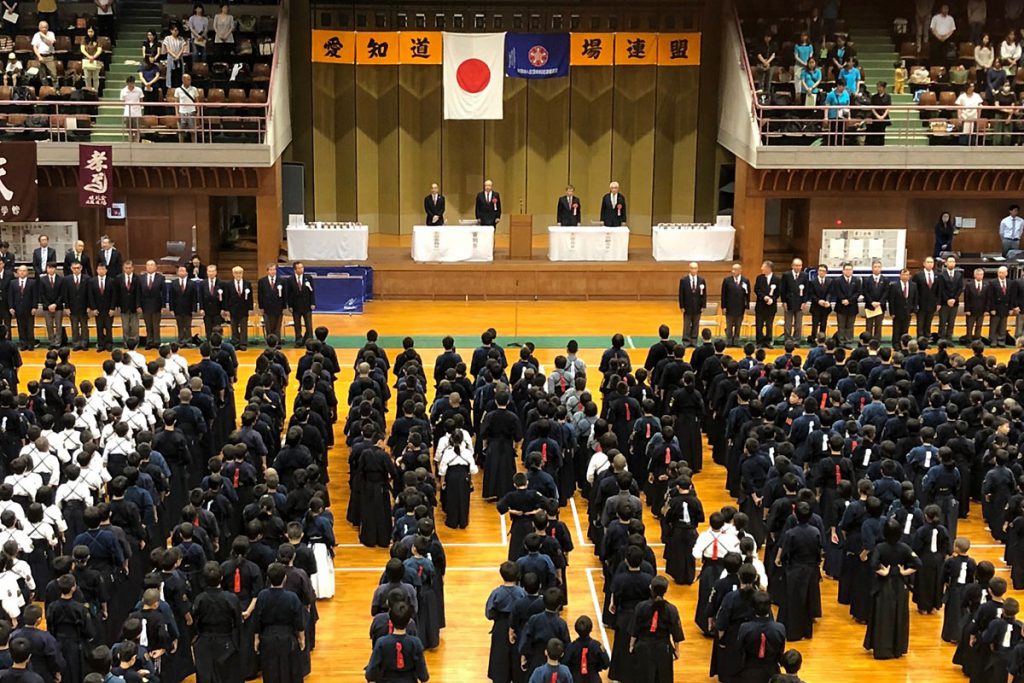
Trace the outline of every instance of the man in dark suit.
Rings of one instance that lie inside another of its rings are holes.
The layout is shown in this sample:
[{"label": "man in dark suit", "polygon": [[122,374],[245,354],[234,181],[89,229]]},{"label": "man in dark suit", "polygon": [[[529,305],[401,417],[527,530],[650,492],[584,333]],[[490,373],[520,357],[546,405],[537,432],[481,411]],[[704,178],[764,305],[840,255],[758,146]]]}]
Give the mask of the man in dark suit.
[{"label": "man in dark suit", "polygon": [[146,272],[143,276],[138,295],[138,302],[145,325],[147,338],[146,343],[146,349],[158,349],[161,342],[160,324],[165,303],[165,277],[157,271],[157,266],[155,260],[147,260],[146,265]]},{"label": "man in dark suit", "polygon": [[34,335],[34,314],[37,304],[37,285],[36,281],[28,279],[28,266],[22,265],[17,267],[17,277],[12,283],[9,289],[8,304],[10,313],[17,320],[18,333],[21,350],[31,350],[38,345]]},{"label": "man in dark suit", "polygon": [[206,269],[206,278],[198,283],[198,299],[199,311],[203,316],[205,336],[208,340],[216,327],[223,324],[222,310],[224,305],[224,298],[223,283],[219,280],[216,265],[208,265]]},{"label": "man in dark suit", "polygon": [[84,267],[82,261],[71,261],[69,274],[64,277],[64,298],[69,315],[71,330],[71,341],[73,350],[86,350],[89,345],[88,313],[89,309],[89,286],[90,278],[83,274]]},{"label": "man in dark suit", "polygon": [[946,266],[939,275],[939,279],[941,290],[939,316],[939,339],[952,339],[956,318],[959,308],[959,300],[964,288],[964,272],[956,267],[956,260],[953,255],[946,258]]},{"label": "man in dark suit", "polygon": [[[872,273],[862,279],[862,291],[864,299],[865,325],[867,333],[876,339],[881,339],[882,323],[888,297],[889,281],[881,274],[882,264],[880,260],[875,259],[872,263]],[[870,311],[878,311],[877,315],[869,316]]]},{"label": "man in dark suit", "polygon": [[38,239],[39,246],[33,251],[32,262],[34,274],[37,279],[43,276],[46,272],[46,268],[47,264],[56,262],[57,256],[56,251],[48,246],[48,235],[40,235]]},{"label": "man in dark suit", "polygon": [[731,274],[722,281],[721,296],[721,304],[725,315],[726,325],[725,335],[727,343],[731,346],[737,346],[744,316],[749,306],[750,298],[750,284],[748,279],[742,275],[742,266],[738,263],[733,263]]},{"label": "man in dark suit", "polygon": [[1008,270],[1006,266],[1000,266],[997,272],[997,278],[989,283],[988,290],[988,308],[990,315],[990,344],[995,347],[1002,347],[1006,346],[1007,326],[1010,311],[1015,305],[1013,291],[1008,280]]},{"label": "man in dark suit", "polygon": [[495,226],[500,219],[502,213],[500,196],[498,192],[493,191],[493,185],[492,181],[488,179],[484,183],[482,192],[478,193],[475,204],[475,216],[481,225]]},{"label": "man in dark suit", "polygon": [[916,332],[918,337],[925,337],[930,339],[932,335],[932,325],[933,319],[939,307],[941,293],[937,275],[934,270],[934,258],[929,256],[924,259],[924,268],[913,276],[913,282],[917,285],[918,295],[918,305],[916,318],[917,324]]},{"label": "man in dark suit", "polygon": [[254,309],[252,284],[244,279],[244,271],[242,267],[236,265],[232,270],[233,279],[226,291],[226,298],[225,307],[230,314],[231,342],[236,349],[243,351],[247,349],[248,339],[248,325],[249,313]]},{"label": "man in dark suit", "polygon": [[609,227],[618,227],[627,223],[627,210],[625,197],[619,191],[619,183],[614,181],[609,184],[609,192],[602,199],[600,213],[600,218],[604,226]]},{"label": "man in dark suit", "polygon": [[683,328],[682,339],[684,343],[696,346],[699,335],[699,328],[701,315],[707,304],[706,280],[698,274],[699,267],[696,262],[690,262],[689,266],[690,274],[680,279],[679,284],[678,298],[679,306],[683,313]]},{"label": "man in dark suit", "polygon": [[10,339],[11,331],[11,315],[8,307],[6,303],[8,299],[10,284],[14,278],[14,270],[13,265],[9,267],[4,259],[0,258],[0,301],[5,302],[0,307],[0,322],[4,327],[4,332],[1,336],[5,339]]},{"label": "man in dark suit", "polygon": [[139,334],[139,314],[141,310],[139,303],[139,287],[138,278],[134,272],[134,266],[132,260],[124,260],[122,267],[122,273],[115,279],[115,301],[120,313],[122,325],[122,341],[130,339],[138,340]]},{"label": "man in dark suit", "polygon": [[304,273],[304,264],[296,261],[293,265],[293,275],[288,280],[288,284],[285,291],[287,306],[291,310],[294,327],[296,348],[304,347],[306,341],[313,335],[313,313],[316,307],[316,302],[314,281],[312,277]]},{"label": "man in dark suit", "polygon": [[257,290],[259,306],[263,313],[265,338],[274,335],[280,340],[282,329],[282,316],[286,303],[285,288],[287,284],[278,277],[276,264],[267,264],[266,275],[258,281]]},{"label": "man in dark suit", "polygon": [[57,348],[61,345],[64,298],[62,278],[56,274],[56,264],[53,260],[45,264],[45,274],[37,280],[39,305],[43,315],[48,344],[51,349]]},{"label": "man in dark suit", "polygon": [[780,298],[783,304],[784,322],[784,341],[800,341],[802,337],[803,307],[806,301],[806,293],[807,275],[803,271],[803,263],[801,259],[797,258],[792,260],[791,270],[782,274]]},{"label": "man in dark suit", "polygon": [[818,339],[827,337],[827,330],[828,318],[832,311],[832,304],[830,300],[831,280],[828,276],[828,270],[826,265],[820,264],[814,272],[807,274],[806,297],[810,307],[811,319],[811,330],[808,342],[813,345],[818,344]]},{"label": "man in dark suit", "polygon": [[184,346],[190,345],[192,340],[192,325],[193,315],[197,308],[197,294],[198,290],[196,284],[188,278],[187,267],[179,266],[177,270],[177,276],[171,281],[168,294],[169,298],[169,306],[175,317],[177,332],[177,338],[179,345]]},{"label": "man in dark suit", "polygon": [[15,272],[15,257],[14,253],[10,251],[10,246],[8,241],[4,240],[0,242],[0,261],[3,261],[7,270],[11,273],[13,279]]},{"label": "man in dark suit", "polygon": [[103,262],[107,267],[107,273],[110,278],[117,278],[122,272],[122,258],[119,252],[113,245],[112,241],[107,237],[101,238],[100,250],[97,256],[97,264]]},{"label": "man in dark suit", "polygon": [[82,274],[91,277],[93,273],[90,256],[85,252],[85,243],[78,239],[72,249],[67,250],[64,257],[62,273],[66,276],[72,274],[72,264],[77,262],[82,265]]},{"label": "man in dark suit", "polygon": [[[973,275],[973,279],[964,285],[964,302],[966,329],[966,335],[971,341],[982,338],[983,330],[984,317],[989,309],[989,303],[990,289],[984,281],[985,271],[981,268],[975,268]],[[1012,289],[1008,298],[1012,300]]]},{"label": "man in dark suit", "polygon": [[581,204],[579,199],[574,194],[574,187],[571,185],[567,185],[564,195],[560,197],[557,203],[556,214],[557,221],[560,226],[576,226],[580,225],[581,213]]},{"label": "man in dark suit", "polygon": [[889,287],[888,307],[892,320],[892,337],[891,346],[895,349],[899,349],[902,337],[909,332],[910,317],[918,311],[918,291],[917,284],[911,280],[910,271],[904,267],[901,271],[899,281]]},{"label": "man in dark suit", "polygon": [[761,272],[756,279],[754,287],[755,299],[755,311],[756,343],[760,346],[771,347],[773,343],[774,321],[777,314],[781,283],[780,277],[774,275],[773,269],[774,265],[772,261],[767,260],[762,263]]},{"label": "man in dark suit", "polygon": [[445,197],[439,193],[439,187],[437,183],[432,183],[430,193],[424,198],[424,208],[426,217],[425,224],[429,226],[434,225],[443,225],[446,205]]},{"label": "man in dark suit", "polygon": [[853,277],[853,264],[845,263],[842,270],[842,275],[832,281],[832,299],[837,316],[838,340],[840,344],[849,344],[854,338],[854,326],[858,308],[858,302],[860,294],[860,281]]},{"label": "man in dark suit", "polygon": [[113,349],[112,334],[112,325],[114,310],[117,305],[115,278],[108,276],[108,269],[105,263],[101,261],[96,264],[96,276],[89,284],[89,307],[94,313],[96,318],[97,346],[97,351],[109,351]]}]

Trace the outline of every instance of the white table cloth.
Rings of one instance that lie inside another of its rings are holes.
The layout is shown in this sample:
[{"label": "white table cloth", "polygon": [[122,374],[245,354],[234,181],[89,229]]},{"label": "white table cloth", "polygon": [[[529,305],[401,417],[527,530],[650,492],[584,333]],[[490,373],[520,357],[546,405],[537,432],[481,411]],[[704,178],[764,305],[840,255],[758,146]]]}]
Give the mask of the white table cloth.
[{"label": "white table cloth", "polygon": [[656,261],[728,261],[733,259],[733,254],[736,230],[732,227],[711,225],[663,224],[652,226],[652,248],[653,256]]},{"label": "white table cloth", "polygon": [[434,226],[418,225],[413,227],[412,257],[415,262],[493,262],[494,240],[494,227],[475,225],[448,225]]},{"label": "white table cloth", "polygon": [[573,227],[549,226],[549,261],[628,261],[629,232],[628,226],[614,227],[598,227],[579,226]]},{"label": "white table cloth", "polygon": [[334,224],[315,223],[299,226],[289,226],[286,230],[289,260],[326,261],[365,261],[368,257],[368,226],[361,224]]}]

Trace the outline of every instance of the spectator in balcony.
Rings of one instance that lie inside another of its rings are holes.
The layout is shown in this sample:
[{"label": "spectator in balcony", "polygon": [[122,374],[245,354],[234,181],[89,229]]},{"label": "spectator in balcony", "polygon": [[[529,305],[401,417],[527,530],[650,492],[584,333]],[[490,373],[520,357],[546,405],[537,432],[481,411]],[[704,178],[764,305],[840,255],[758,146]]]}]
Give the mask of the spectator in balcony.
[{"label": "spectator in balcony", "polygon": [[1007,75],[1014,75],[1021,59],[1022,53],[1022,49],[1015,32],[1010,30],[1000,45],[999,52],[999,57],[1003,67]]},{"label": "spectator in balcony", "polygon": [[93,0],[96,8],[95,24],[99,34],[111,39],[113,43],[116,33],[115,28],[114,5],[114,0]]},{"label": "spectator in balcony", "polygon": [[969,136],[974,134],[980,113],[979,107],[983,104],[983,98],[976,92],[974,83],[968,83],[964,92],[959,95],[956,100],[956,106],[959,107],[957,114],[962,127],[964,135]]},{"label": "spectator in balcony", "polygon": [[138,71],[143,97],[146,102],[155,102],[159,101],[160,97],[159,81],[160,77],[159,69],[156,63],[150,58],[146,58]]},{"label": "spectator in balcony", "polygon": [[915,94],[922,90],[927,90],[931,83],[931,78],[928,68],[922,64],[918,64],[913,67],[908,81],[911,93]]},{"label": "spectator in balcony", "polygon": [[931,38],[929,44],[931,65],[940,65],[948,67],[957,56],[957,46],[953,40],[953,36],[956,30],[956,24],[954,18],[950,15],[948,4],[942,4],[939,13],[933,16],[930,23]]},{"label": "spectator in balcony", "polygon": [[823,5],[822,14],[824,23],[825,35],[831,35],[835,30],[837,25],[840,5],[840,0],[824,0]]},{"label": "spectator in balcony", "polygon": [[989,34],[986,33],[982,35],[979,43],[976,43],[974,50],[974,58],[976,70],[976,77],[980,87],[985,85],[984,76],[986,71],[992,64],[995,58],[995,54]]},{"label": "spectator in balcony", "polygon": [[826,65],[832,77],[837,77],[845,65],[848,59],[854,58],[856,54],[855,50],[846,43],[846,39],[841,35],[837,35],[835,44],[829,54],[829,63]]},{"label": "spectator in balcony", "polygon": [[934,227],[934,235],[933,258],[938,259],[942,252],[951,252],[956,228],[956,224],[949,212],[943,211]]},{"label": "spectator in balcony", "polygon": [[166,57],[165,63],[166,81],[166,88],[169,90],[175,87],[180,81],[180,73],[183,69],[183,59],[188,47],[188,42],[180,34],[178,24],[171,24],[169,36],[164,37],[161,45],[163,53]]},{"label": "spectator in balcony", "polygon": [[949,81],[953,88],[954,92],[959,93],[963,92],[969,76],[967,69],[961,64],[955,64],[950,68],[948,76]]},{"label": "spectator in balcony", "polygon": [[197,4],[194,9],[193,15],[188,19],[188,27],[190,35],[191,45],[191,54],[193,61],[206,61],[206,50],[207,36],[209,29],[209,20],[205,15],[205,11],[203,5]]},{"label": "spectator in balcony", "polygon": [[803,80],[802,75],[804,70],[807,66],[808,62],[812,57],[814,50],[807,33],[802,33],[798,42],[794,47],[794,80],[799,93]]},{"label": "spectator in balcony", "polygon": [[8,53],[8,58],[3,71],[3,84],[14,87],[18,85],[23,73],[23,65],[14,52]]},{"label": "spectator in balcony", "polygon": [[1002,89],[1003,84],[1008,83],[1006,71],[1002,67],[1001,59],[996,58],[984,74],[986,96],[991,99],[995,93]]},{"label": "spectator in balcony", "polygon": [[198,95],[198,89],[192,85],[191,76],[187,73],[182,75],[182,85],[175,90],[175,98],[179,105],[177,115],[179,134],[179,142],[186,142],[187,139],[196,142],[195,132]]},{"label": "spectator in balcony", "polygon": [[844,81],[848,92],[855,93],[859,92],[861,81],[861,72],[854,58],[849,57],[839,74],[839,78]]},{"label": "spectator in balcony", "polygon": [[36,59],[40,62],[42,70],[45,72],[51,81],[55,81],[57,74],[56,64],[54,54],[54,47],[56,40],[55,34],[49,30],[49,24],[45,21],[39,21],[38,30],[31,39],[31,43]]},{"label": "spectator in balcony", "polygon": [[915,0],[915,28],[917,48],[919,52],[924,45],[928,44],[929,33],[928,33],[933,11],[933,0]]},{"label": "spectator in balcony", "polygon": [[825,29],[824,20],[817,6],[811,7],[811,13],[807,21],[807,26],[806,31],[809,35],[811,44],[816,47],[823,45],[825,38]]},{"label": "spectator in balcony", "polygon": [[1024,0],[1005,0],[1004,5],[1004,15],[1008,24],[1013,25],[1020,19],[1024,10]]},{"label": "spectator in balcony", "polygon": [[120,101],[124,104],[123,117],[124,125],[130,142],[140,142],[140,130],[139,126],[143,108],[142,106],[143,96],[142,90],[136,87],[136,81],[134,76],[127,76],[125,85],[120,92]]},{"label": "spectator in balcony", "polygon": [[828,125],[828,134],[825,144],[834,145],[844,145],[844,135],[846,123],[850,116],[851,97],[843,80],[838,80],[835,84],[833,90],[829,92],[825,99],[826,111],[826,121]]},{"label": "spectator in balcony", "polygon": [[870,102],[871,108],[869,122],[867,126],[868,133],[866,143],[873,146],[883,146],[885,142],[885,131],[891,124],[889,109],[892,103],[891,97],[887,91],[887,82],[879,81],[876,85],[876,92],[871,95]]},{"label": "spectator in balcony", "polygon": [[816,106],[819,102],[822,73],[815,58],[811,57],[808,61],[807,66],[804,70],[802,76],[802,87],[805,94],[805,104],[808,106]]},{"label": "spectator in balcony", "polygon": [[84,74],[85,87],[94,92],[99,92],[100,76],[103,65],[101,59],[103,51],[98,44],[95,28],[89,27],[80,49],[82,56],[82,66]]},{"label": "spectator in balcony", "polygon": [[56,0],[38,0],[36,9],[38,22],[46,21],[46,22],[51,24],[55,23],[57,16],[57,5]]},{"label": "spectator in balcony", "polygon": [[987,20],[987,4],[986,0],[968,0],[967,5],[967,17],[970,33],[970,41],[976,45],[980,42]]},{"label": "spectator in balcony", "polygon": [[[19,14],[19,0],[3,0],[2,5],[2,12],[4,13]],[[2,21],[3,27],[3,34],[12,37],[16,35],[17,31],[17,23],[5,20]]]},{"label": "spectator in balcony", "polygon": [[213,29],[215,33],[215,42],[218,46],[218,55],[227,55],[233,50],[234,44],[235,19],[230,13],[228,4],[221,4],[219,13],[213,19]]},{"label": "spectator in balcony", "polygon": [[773,64],[776,59],[778,47],[770,33],[765,33],[762,42],[758,46],[755,52],[755,70],[759,83],[760,89],[766,94],[770,93],[771,72]]},{"label": "spectator in balcony", "polygon": [[147,31],[146,38],[142,45],[142,59],[150,58],[155,62],[161,54],[161,45],[153,31]]},{"label": "spectator in balcony", "polygon": [[992,115],[991,123],[992,135],[992,144],[999,145],[1005,145],[1011,142],[1009,133],[1012,129],[1016,103],[1017,99],[1009,82],[1004,80],[1002,86],[990,102],[996,107]]}]

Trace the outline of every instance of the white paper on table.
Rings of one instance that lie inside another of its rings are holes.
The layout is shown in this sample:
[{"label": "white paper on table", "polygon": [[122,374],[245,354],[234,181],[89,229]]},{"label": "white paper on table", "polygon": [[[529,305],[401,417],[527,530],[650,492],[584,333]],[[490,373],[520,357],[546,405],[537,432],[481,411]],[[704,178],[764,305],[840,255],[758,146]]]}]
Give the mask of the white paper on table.
[{"label": "white paper on table", "polygon": [[884,249],[884,239],[880,238],[873,238],[869,240],[869,254],[873,257],[881,258]]},{"label": "white paper on table", "polygon": [[846,242],[843,238],[832,238],[829,243],[828,257],[831,259],[844,258],[845,256]]},{"label": "white paper on table", "polygon": [[847,250],[848,258],[862,258],[864,254],[863,253],[864,241],[861,239],[849,239]]}]

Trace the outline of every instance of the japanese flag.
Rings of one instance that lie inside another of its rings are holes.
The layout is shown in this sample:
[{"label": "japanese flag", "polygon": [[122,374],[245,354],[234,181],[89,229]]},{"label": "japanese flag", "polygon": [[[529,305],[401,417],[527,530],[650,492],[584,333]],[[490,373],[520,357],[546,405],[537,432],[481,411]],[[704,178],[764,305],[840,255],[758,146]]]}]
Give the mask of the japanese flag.
[{"label": "japanese flag", "polygon": [[443,37],[444,119],[503,119],[504,33],[465,34],[444,32]]}]

